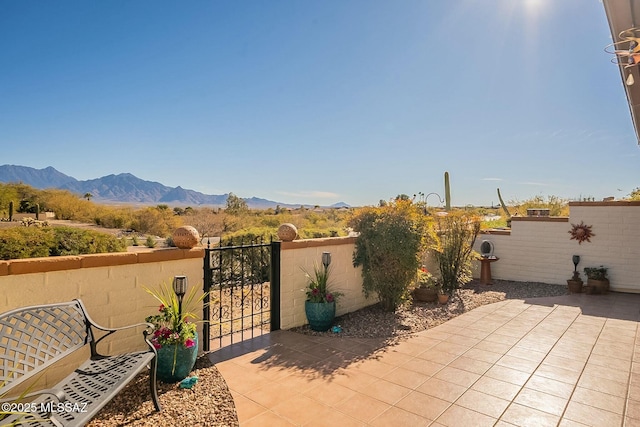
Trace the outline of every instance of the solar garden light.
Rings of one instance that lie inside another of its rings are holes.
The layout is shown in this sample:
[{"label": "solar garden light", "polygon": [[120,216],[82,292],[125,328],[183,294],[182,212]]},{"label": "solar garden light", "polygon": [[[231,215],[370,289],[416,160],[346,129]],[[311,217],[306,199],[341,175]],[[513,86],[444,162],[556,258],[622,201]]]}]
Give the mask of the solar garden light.
[{"label": "solar garden light", "polygon": [[187,289],[188,281],[186,276],[175,276],[173,282],[173,289],[178,299],[178,310],[179,318],[182,319],[182,301]]},{"label": "solar garden light", "polygon": [[331,262],[331,253],[329,252],[323,252],[322,255],[322,263],[325,269],[325,271],[327,270]]},{"label": "solar garden light", "polygon": [[576,280],[576,281],[580,279],[579,274],[577,271],[577,265],[579,264],[580,260],[580,256],[578,255],[574,255],[573,254],[572,261],[574,265],[574,271],[573,275],[572,280]]},{"label": "solar garden light", "polygon": [[580,256],[578,255],[573,255],[572,259],[574,266],[574,272],[578,271],[577,270],[577,265],[579,264],[580,260]]}]

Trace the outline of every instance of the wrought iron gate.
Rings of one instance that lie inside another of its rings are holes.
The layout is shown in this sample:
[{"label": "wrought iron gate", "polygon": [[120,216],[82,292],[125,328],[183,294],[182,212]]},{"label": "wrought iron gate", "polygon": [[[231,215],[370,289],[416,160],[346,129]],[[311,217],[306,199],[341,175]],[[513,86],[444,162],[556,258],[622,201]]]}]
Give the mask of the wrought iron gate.
[{"label": "wrought iron gate", "polygon": [[280,242],[265,243],[261,241],[256,243],[222,246],[205,249],[204,268],[204,291],[209,293],[204,302],[203,320],[208,320],[203,326],[203,349],[209,351],[213,342],[217,348],[280,329]]}]

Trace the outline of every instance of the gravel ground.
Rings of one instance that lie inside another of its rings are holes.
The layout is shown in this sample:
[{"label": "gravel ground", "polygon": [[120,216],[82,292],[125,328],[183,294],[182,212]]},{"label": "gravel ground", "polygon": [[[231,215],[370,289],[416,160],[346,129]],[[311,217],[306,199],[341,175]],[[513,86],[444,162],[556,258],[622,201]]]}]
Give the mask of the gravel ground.
[{"label": "gravel ground", "polygon": [[[450,319],[480,306],[508,299],[520,299],[563,295],[567,293],[567,286],[530,282],[519,282],[499,280],[493,280],[493,286],[482,285],[479,281],[474,280],[461,289],[446,305],[440,305],[436,303],[408,303],[397,309],[395,313],[386,312],[377,304],[336,318],[334,323],[342,328],[341,337],[369,338],[385,338],[391,340],[396,337],[425,330],[445,322]],[[315,332],[306,325],[291,330],[304,334],[318,336],[326,336],[337,335],[330,330],[326,332]]]},{"label": "gravel ground", "polygon": [[190,427],[203,427],[207,426],[230,427],[239,426],[237,415],[233,399],[225,381],[215,366],[211,363],[206,354],[198,358],[194,371],[190,374],[198,376],[198,381],[192,389],[180,389],[177,384],[166,384],[159,382],[158,392],[163,411],[156,412],[149,394],[149,378],[147,373],[142,373],[105,407],[87,426],[92,427],[131,426],[140,427],[144,426],[161,427],[177,426]]},{"label": "gravel ground", "polygon": [[[101,411],[87,427],[138,426],[223,426],[233,427],[239,425],[233,399],[223,377],[205,355],[199,358],[193,375],[198,375],[198,383],[190,390],[179,389],[177,385],[160,384],[159,393],[163,410],[159,413],[154,412],[148,389],[148,375],[143,373]],[[312,332],[307,326],[291,329],[302,334],[368,338],[386,338],[389,344],[405,335],[433,327],[474,308],[507,299],[521,299],[563,295],[567,293],[566,286],[529,282],[518,282],[495,280],[491,287],[472,281],[444,306],[433,303],[423,303],[407,304],[393,313],[384,312],[377,304],[337,318],[335,323],[344,328],[341,334]]]}]

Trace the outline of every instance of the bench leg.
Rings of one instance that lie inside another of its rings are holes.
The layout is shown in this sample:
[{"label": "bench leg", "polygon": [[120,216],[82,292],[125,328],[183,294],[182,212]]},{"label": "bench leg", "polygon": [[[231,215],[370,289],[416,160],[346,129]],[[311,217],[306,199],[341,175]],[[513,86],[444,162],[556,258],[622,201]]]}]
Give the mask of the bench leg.
[{"label": "bench leg", "polygon": [[150,381],[150,386],[151,396],[155,407],[157,411],[161,411],[161,405],[159,401],[157,390],[157,381],[156,377],[157,369],[157,356],[152,359],[151,363],[149,375]]}]

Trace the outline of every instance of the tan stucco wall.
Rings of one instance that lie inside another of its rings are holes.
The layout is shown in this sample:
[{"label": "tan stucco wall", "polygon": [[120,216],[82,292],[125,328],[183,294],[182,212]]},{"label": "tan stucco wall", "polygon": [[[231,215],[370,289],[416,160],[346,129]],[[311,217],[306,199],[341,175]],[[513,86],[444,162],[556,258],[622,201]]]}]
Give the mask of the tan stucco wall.
[{"label": "tan stucco wall", "polygon": [[[20,307],[81,299],[95,322],[105,327],[120,327],[143,322],[146,316],[157,313],[158,303],[144,291],[143,286],[155,288],[164,282],[170,285],[172,278],[177,275],[186,275],[189,279],[189,285],[203,289],[203,249],[184,250],[172,248],[149,251],[0,261],[0,313]],[[313,271],[314,262],[320,264],[323,251],[332,252],[331,270],[333,288],[344,293],[337,306],[337,315],[353,311],[374,303],[373,299],[365,299],[362,290],[361,269],[352,267],[355,238],[336,238],[302,240],[282,243],[281,260],[281,328],[285,329],[306,324],[304,309],[306,279],[303,269]],[[142,336],[142,326],[135,329],[116,333],[100,347],[102,353],[113,354],[146,348]],[[70,358],[48,372],[44,379],[48,386],[60,380],[88,356],[86,351],[81,354]]]},{"label": "tan stucco wall", "polygon": [[331,267],[331,289],[341,291],[344,295],[339,300],[336,310],[338,315],[354,311],[377,302],[371,298],[365,299],[362,290],[362,284],[361,269],[353,267],[352,259],[355,246],[355,237],[340,237],[335,238],[300,240],[282,243],[281,260],[281,329],[287,329],[308,323],[304,311],[304,304],[306,297],[304,290],[307,284],[304,270],[312,272],[314,267],[314,262],[321,266],[322,252],[330,252],[332,258]]},{"label": "tan stucco wall", "polygon": [[[573,270],[572,255],[580,255],[581,259],[578,269],[585,282],[584,267],[596,267],[602,265],[609,268],[608,275],[613,291],[640,293],[640,224],[640,202],[621,202],[570,202],[570,216],[566,218],[513,218],[511,233],[499,232],[479,235],[475,249],[478,250],[482,240],[489,240],[494,243],[495,255],[501,259],[491,265],[492,277],[498,279],[524,281],[533,281],[563,285],[571,277]],[[582,223],[592,226],[594,236],[590,242],[579,243],[575,240],[571,240],[569,232],[573,224]]]},{"label": "tan stucco wall", "polygon": [[[170,285],[174,275],[187,275],[190,285],[202,289],[203,263],[203,250],[164,249],[143,253],[125,253],[27,259],[23,260],[0,261],[0,313],[19,307],[67,301],[78,298],[83,301],[91,318],[100,325],[107,327],[120,327],[143,322],[146,316],[157,313],[158,306],[153,297],[144,291],[143,286],[155,288],[164,281]],[[115,333],[99,350],[104,353],[113,354],[142,349],[146,347],[142,337],[143,327]],[[48,370],[44,380],[50,386],[61,379],[80,362],[88,357],[88,350],[79,355],[68,358],[54,369]]]}]

